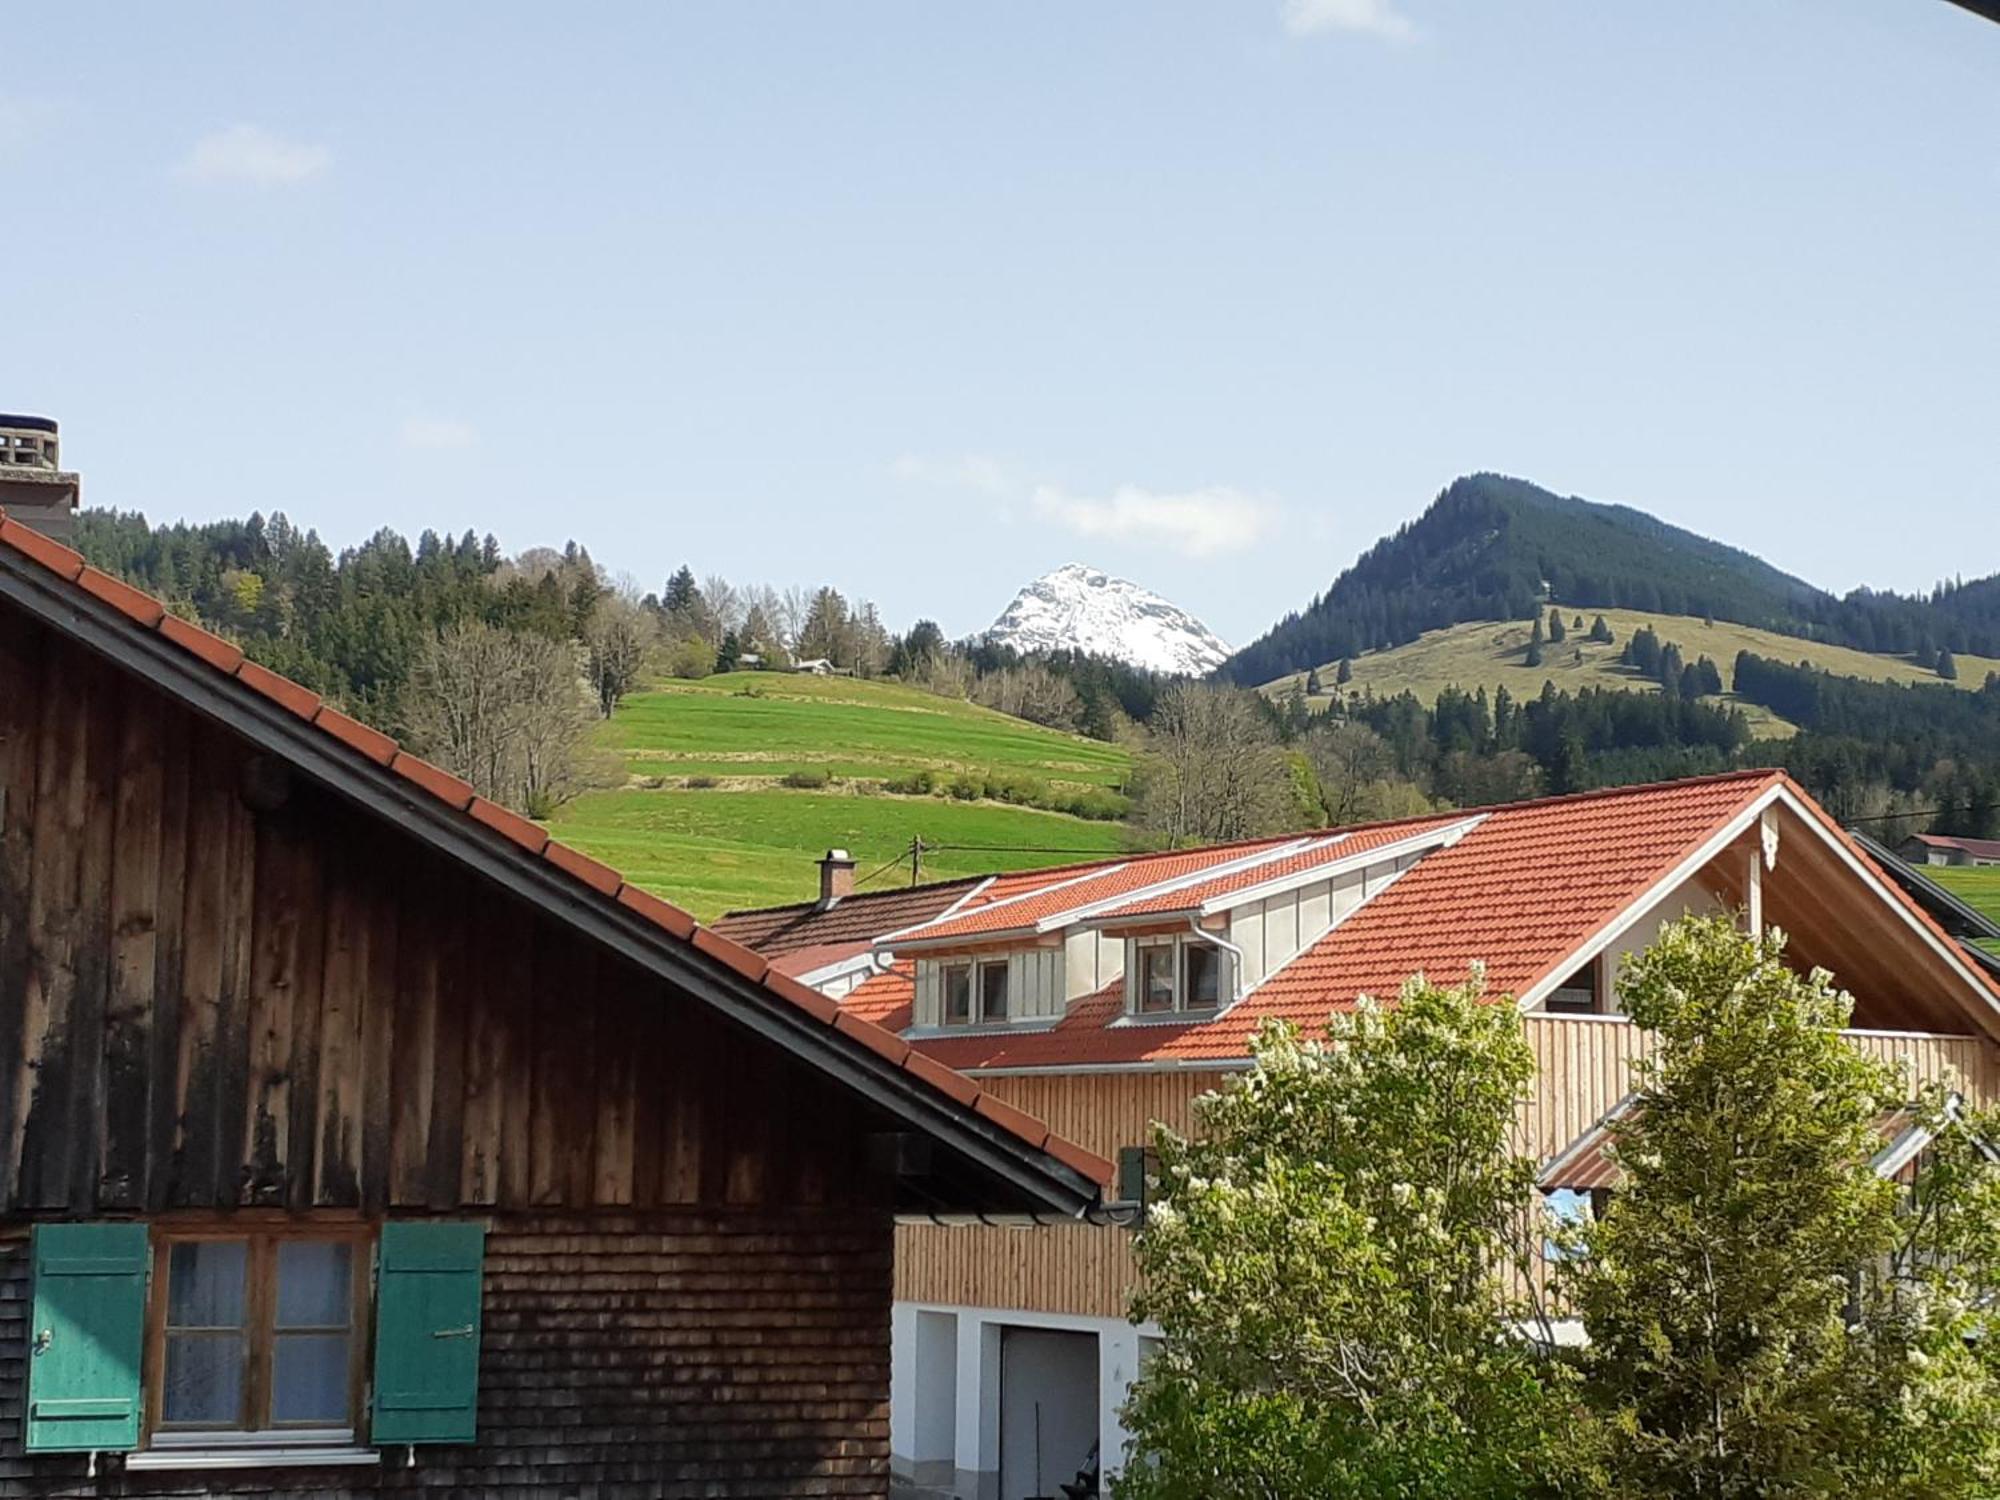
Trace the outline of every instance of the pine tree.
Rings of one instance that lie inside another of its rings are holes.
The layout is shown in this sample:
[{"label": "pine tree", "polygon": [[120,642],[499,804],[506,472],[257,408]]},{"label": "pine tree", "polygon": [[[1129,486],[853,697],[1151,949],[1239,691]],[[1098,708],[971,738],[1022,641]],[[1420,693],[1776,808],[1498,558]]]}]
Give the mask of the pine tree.
[{"label": "pine tree", "polygon": [[1543,664],[1543,649],[1541,641],[1537,638],[1531,641],[1524,658],[1524,665],[1529,668],[1540,668]]},{"label": "pine tree", "polygon": [[1612,631],[1603,615],[1599,614],[1592,623],[1588,637],[1590,641],[1602,644],[1611,644],[1614,638]]},{"label": "pine tree", "polygon": [[1336,680],[1338,684],[1343,685],[1350,683],[1353,675],[1352,663],[1351,658],[1342,657],[1337,668]]},{"label": "pine tree", "polygon": [[1936,675],[1941,679],[1948,681],[1956,681],[1958,676],[1955,660],[1949,649],[1941,649],[1937,655],[1935,667]]},{"label": "pine tree", "polygon": [[1551,607],[1548,618],[1548,639],[1551,643],[1560,644],[1566,639],[1566,627],[1559,609]]},{"label": "pine tree", "polygon": [[1305,690],[1308,696],[1313,697],[1323,696],[1324,692],[1322,683],[1317,668],[1310,669],[1307,676]]}]

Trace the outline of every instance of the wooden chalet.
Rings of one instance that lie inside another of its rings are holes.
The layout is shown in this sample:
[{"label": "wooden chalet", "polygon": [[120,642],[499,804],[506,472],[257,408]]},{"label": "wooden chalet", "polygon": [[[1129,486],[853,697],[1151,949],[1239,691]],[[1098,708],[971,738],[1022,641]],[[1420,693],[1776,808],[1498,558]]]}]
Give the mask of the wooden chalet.
[{"label": "wooden chalet", "polygon": [[[1732,913],[1749,926],[1783,928],[1791,962],[1828,968],[1856,996],[1853,1045],[1908,1067],[1911,1083],[1949,1077],[1968,1098],[1991,1100],[2000,1089],[2000,969],[1939,923],[1972,927],[1908,867],[1888,871],[1782,773],[1760,770],[1051,870],[1003,873],[931,898],[854,896],[814,913],[731,915],[723,932],[757,932],[775,960],[838,935],[850,944],[876,901],[875,975],[843,991],[841,1007],[891,1030],[1126,1170],[1106,1182],[1107,1199],[1130,1204],[1144,1195],[1144,1149],[1156,1121],[1190,1133],[1195,1099],[1246,1067],[1251,1036],[1274,1017],[1313,1031],[1365,994],[1390,1002],[1412,973],[1455,984],[1482,965],[1489,993],[1515,1003],[1540,1067],[1535,1095],[1520,1117],[1521,1150],[1552,1169],[1542,1185],[1574,1212],[1605,1184],[1588,1174],[1564,1181],[1565,1164],[1594,1161],[1587,1140],[1631,1090],[1631,1067],[1649,1039],[1618,1010],[1619,969],[1670,920],[1691,912]],[[892,1437],[897,1470],[915,1495],[1011,1495],[1119,1464],[1125,1439],[1118,1414],[1154,1332],[1125,1318],[1135,1274],[1129,1233],[1098,1222],[1022,1228],[908,1222],[897,1233]]]},{"label": "wooden chalet", "polygon": [[432,1493],[507,1497],[882,1496],[888,1492],[892,1234],[899,1215],[1069,1220],[1090,1207],[1109,1168],[1009,1104],[573,850],[32,531],[0,516],[0,1496]]}]

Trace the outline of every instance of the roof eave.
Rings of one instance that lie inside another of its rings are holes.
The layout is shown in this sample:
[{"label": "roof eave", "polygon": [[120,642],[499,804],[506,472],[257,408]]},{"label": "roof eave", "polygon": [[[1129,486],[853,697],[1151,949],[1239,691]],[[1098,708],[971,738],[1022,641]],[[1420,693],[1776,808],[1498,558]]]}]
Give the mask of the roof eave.
[{"label": "roof eave", "polygon": [[934,1136],[1041,1209],[1073,1217],[1082,1214],[1100,1195],[1089,1177],[984,1118],[954,1107],[944,1096],[864,1045],[833,1035],[827,1025],[771,996],[762,986],[675,938],[641,915],[596,893],[503,834],[479,824],[258,692],[223,674],[42,565],[0,546],[0,595],[48,627],[126,669],[177,702],[288,762],[356,806],[389,823],[633,963],[720,1011],[758,1036],[852,1089],[910,1127]]}]

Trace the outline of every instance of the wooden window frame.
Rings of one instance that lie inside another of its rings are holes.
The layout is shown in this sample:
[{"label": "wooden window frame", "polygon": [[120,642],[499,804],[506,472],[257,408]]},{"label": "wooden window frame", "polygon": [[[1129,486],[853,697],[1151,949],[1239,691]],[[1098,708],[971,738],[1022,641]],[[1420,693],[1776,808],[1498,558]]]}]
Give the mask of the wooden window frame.
[{"label": "wooden window frame", "polygon": [[[976,965],[971,960],[957,960],[938,963],[938,999],[940,1024],[947,1026],[967,1026],[973,1024],[977,1014],[979,1002],[977,987]],[[966,1009],[963,1015],[953,1016],[950,995],[952,974],[962,972],[965,978]]]},{"label": "wooden window frame", "polygon": [[[330,1445],[358,1445],[365,1442],[367,1381],[373,1334],[374,1225],[358,1222],[211,1221],[199,1223],[155,1222],[151,1232],[152,1273],[147,1305],[142,1373],[143,1417],[141,1448],[212,1445],[248,1448],[324,1442]],[[245,1242],[245,1356],[242,1403],[236,1425],[165,1423],[161,1415],[164,1397],[169,1285],[172,1250],[177,1244]],[[348,1420],[344,1425],[321,1422],[271,1423],[272,1373],[276,1342],[276,1248],[283,1242],[343,1242],[350,1246]]]},{"label": "wooden window frame", "polygon": [[[1132,969],[1128,982],[1128,1013],[1136,1017],[1151,1018],[1186,1015],[1209,1016],[1219,1012],[1225,1003],[1224,972],[1225,952],[1217,945],[1179,934],[1135,939]],[[1197,947],[1209,948],[1213,953],[1216,966],[1216,999],[1212,1002],[1194,1002],[1187,955]],[[1163,950],[1170,953],[1170,1005],[1151,1009],[1147,1004],[1146,954]]]},{"label": "wooden window frame", "polygon": [[[978,961],[974,965],[974,1012],[979,1025],[1008,1023],[1012,1015],[1012,984],[1011,965],[1006,957]],[[989,1014],[987,1007],[987,975],[997,970],[1001,976],[1001,1009],[998,1015]]]}]

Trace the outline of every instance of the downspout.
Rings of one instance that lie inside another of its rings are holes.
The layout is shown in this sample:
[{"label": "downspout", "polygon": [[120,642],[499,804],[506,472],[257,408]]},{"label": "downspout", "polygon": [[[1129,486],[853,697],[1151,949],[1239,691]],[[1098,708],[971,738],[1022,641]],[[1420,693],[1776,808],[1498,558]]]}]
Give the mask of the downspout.
[{"label": "downspout", "polygon": [[1243,983],[1244,956],[1241,948],[1224,938],[1203,928],[1198,915],[1191,915],[1188,919],[1189,930],[1197,938],[1229,953],[1234,960],[1231,970],[1231,992],[1230,1001],[1232,1005],[1243,999]]}]

